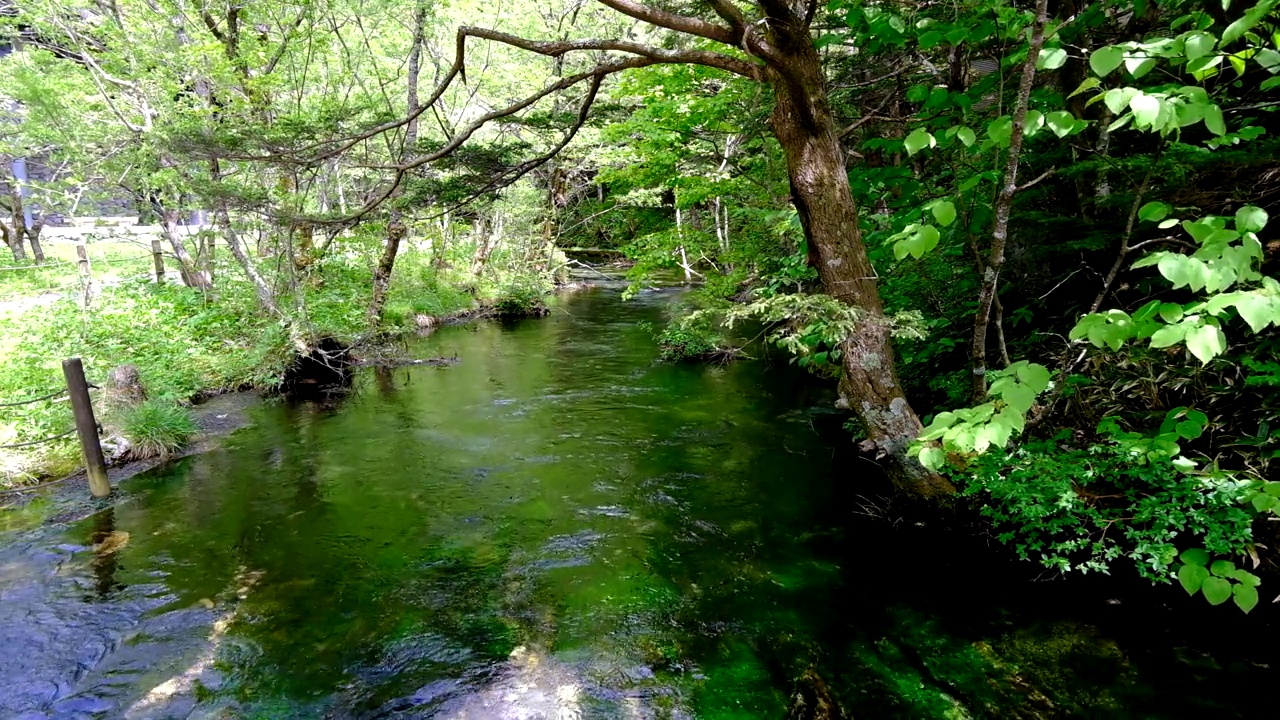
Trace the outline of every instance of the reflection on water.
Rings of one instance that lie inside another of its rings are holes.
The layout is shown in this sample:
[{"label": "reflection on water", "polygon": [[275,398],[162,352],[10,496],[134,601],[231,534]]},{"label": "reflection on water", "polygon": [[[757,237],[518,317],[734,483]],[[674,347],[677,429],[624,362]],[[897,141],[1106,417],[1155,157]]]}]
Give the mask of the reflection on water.
[{"label": "reflection on water", "polygon": [[814,666],[858,717],[1019,716],[1161,717],[1192,708],[1222,717],[1249,717],[1250,690],[1265,671],[1239,646],[1203,648],[1157,629],[1202,611],[1153,592],[1109,606],[1106,584],[1026,584],[1026,569],[999,561],[979,539],[857,514],[858,496],[880,487],[875,467],[849,457],[828,388],[767,359],[720,367],[662,365],[641,321],[661,319],[671,298],[658,292],[624,304],[613,291],[576,294],[547,319],[444,330],[416,345],[415,353],[460,357],[457,366],[370,369],[357,377],[355,394],[340,403],[268,404],[223,449],[128,482],[123,499],[74,526],[9,534],[0,550],[0,715],[36,717],[781,718],[792,678]]}]

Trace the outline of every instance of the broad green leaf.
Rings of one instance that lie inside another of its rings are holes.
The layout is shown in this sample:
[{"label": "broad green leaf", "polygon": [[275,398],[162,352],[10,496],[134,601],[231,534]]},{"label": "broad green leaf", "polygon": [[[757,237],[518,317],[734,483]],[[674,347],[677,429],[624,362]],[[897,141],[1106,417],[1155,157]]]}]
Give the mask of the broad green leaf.
[{"label": "broad green leaf", "polygon": [[1254,333],[1258,333],[1265,329],[1268,325],[1280,321],[1280,314],[1275,298],[1270,296],[1264,296],[1258,293],[1244,293],[1234,304],[1238,313],[1246,322]]},{"label": "broad green leaf", "polygon": [[1021,382],[1031,388],[1032,391],[1037,394],[1047,389],[1051,378],[1051,373],[1045,366],[1034,363],[1029,363],[1019,367],[1016,374]]},{"label": "broad green leaf", "polygon": [[1162,319],[1169,323],[1175,323],[1182,318],[1184,311],[1181,305],[1173,303],[1163,303],[1158,307],[1158,312]]},{"label": "broad green leaf", "polygon": [[1259,493],[1251,498],[1251,503],[1257,512],[1266,512],[1276,507],[1280,500],[1274,496],[1263,493]]},{"label": "broad green leaf", "polygon": [[1089,63],[1093,72],[1099,76],[1104,77],[1119,67],[1124,61],[1125,52],[1123,48],[1115,46],[1107,46],[1094,51],[1090,57]]},{"label": "broad green leaf", "polygon": [[934,30],[919,34],[918,41],[920,48],[925,49],[929,49],[936,46],[941,43],[943,36],[941,32]]},{"label": "broad green leaf", "polygon": [[1012,118],[1009,116],[1003,116],[992,121],[987,128],[987,134],[990,139],[998,145],[1002,147],[1008,145],[1012,131]]},{"label": "broad green leaf", "polygon": [[1245,613],[1249,613],[1259,603],[1259,595],[1256,587],[1243,584],[1238,584],[1233,587],[1233,598],[1236,605]]},{"label": "broad green leaf", "polygon": [[1129,107],[1133,111],[1137,128],[1150,126],[1154,123],[1160,112],[1161,106],[1160,100],[1154,96],[1140,93],[1130,100]]},{"label": "broad green leaf", "polygon": [[1167,229],[1179,224],[1179,218],[1169,218],[1160,222],[1157,227],[1160,229]]},{"label": "broad green leaf", "polygon": [[934,446],[925,446],[920,450],[919,459],[921,465],[930,470],[937,470],[942,467],[945,462],[946,456],[944,449]]},{"label": "broad green leaf", "polygon": [[1150,346],[1153,348],[1160,348],[1169,347],[1181,342],[1186,338],[1187,328],[1184,324],[1176,324],[1164,327],[1154,333],[1150,339]]},{"label": "broad green leaf", "polygon": [[1230,577],[1236,570],[1234,563],[1223,559],[1212,562],[1209,568],[1212,575],[1220,577]]},{"label": "broad green leaf", "polygon": [[1183,551],[1178,557],[1182,562],[1193,565],[1204,566],[1208,565],[1210,559],[1210,555],[1206,550],[1199,548],[1194,548]]},{"label": "broad green leaf", "polygon": [[1103,101],[1113,113],[1119,115],[1129,106],[1130,101],[1140,92],[1134,88],[1125,87],[1112,89],[1103,94]]},{"label": "broad green leaf", "polygon": [[1236,212],[1235,219],[1235,227],[1240,232],[1259,232],[1265,227],[1269,219],[1269,215],[1264,209],[1254,206],[1243,206]]},{"label": "broad green leaf", "polygon": [[1168,204],[1157,201],[1145,203],[1139,210],[1137,215],[1141,220],[1155,222],[1162,220],[1167,216],[1171,208]]},{"label": "broad green leaf", "polygon": [[1185,439],[1198,439],[1203,433],[1203,426],[1188,420],[1185,420],[1176,424],[1176,431],[1178,435]]},{"label": "broad green leaf", "polygon": [[1048,70],[1054,70],[1063,66],[1068,58],[1067,51],[1062,48],[1045,48],[1040,54],[1037,60],[1037,69]]},{"label": "broad green leaf", "polygon": [[1261,583],[1261,579],[1246,570],[1241,569],[1237,569],[1229,576],[1242,584],[1251,587],[1258,587]]},{"label": "broad green leaf", "polygon": [[1208,577],[1203,582],[1201,589],[1204,596],[1211,605],[1219,605],[1225,602],[1232,594],[1232,587],[1229,581],[1218,577]]},{"label": "broad green leaf", "polygon": [[945,227],[951,225],[956,218],[957,214],[955,206],[950,200],[943,200],[933,203],[930,209],[938,224]]},{"label": "broad green leaf", "polygon": [[1156,65],[1156,58],[1145,56],[1131,56],[1125,58],[1124,64],[1127,71],[1135,78],[1141,78],[1150,72]]},{"label": "broad green leaf", "polygon": [[967,127],[962,126],[957,130],[956,137],[967,147],[971,147],[977,139],[973,130]]},{"label": "broad green leaf", "polygon": [[1204,121],[1206,128],[1215,134],[1221,136],[1226,134],[1226,128],[1221,107],[1215,104],[1206,107],[1204,111]]},{"label": "broad green leaf", "polygon": [[1218,326],[1205,324],[1194,328],[1187,333],[1186,344],[1191,353],[1204,364],[1223,353],[1226,348],[1226,337]]},{"label": "broad green leaf", "polygon": [[1273,68],[1280,67],[1280,53],[1270,48],[1260,48],[1254,58],[1264,69],[1274,72]]},{"label": "broad green leaf", "polygon": [[1204,582],[1211,576],[1203,565],[1185,564],[1178,570],[1178,579],[1181,585],[1189,595],[1193,595],[1200,590]]},{"label": "broad green leaf", "polygon": [[1033,389],[1025,385],[1020,384],[1016,384],[1002,391],[1001,396],[1002,400],[1011,408],[1020,413],[1024,414],[1028,412],[1034,404],[1036,393]]},{"label": "broad green leaf", "polygon": [[1184,34],[1184,43],[1185,55],[1188,61],[1194,61],[1211,53],[1216,42],[1216,38],[1209,33],[1201,31],[1195,31]]},{"label": "broad green leaf", "polygon": [[904,140],[905,149],[909,155],[913,155],[926,147],[930,148],[936,146],[936,140],[933,135],[929,133],[920,127],[908,135]]},{"label": "broad green leaf", "polygon": [[1045,116],[1046,123],[1056,136],[1060,138],[1064,137],[1072,132],[1076,119],[1069,111],[1062,110],[1050,113]]},{"label": "broad green leaf", "polygon": [[1263,492],[1280,498],[1280,482],[1267,482],[1263,487]]}]

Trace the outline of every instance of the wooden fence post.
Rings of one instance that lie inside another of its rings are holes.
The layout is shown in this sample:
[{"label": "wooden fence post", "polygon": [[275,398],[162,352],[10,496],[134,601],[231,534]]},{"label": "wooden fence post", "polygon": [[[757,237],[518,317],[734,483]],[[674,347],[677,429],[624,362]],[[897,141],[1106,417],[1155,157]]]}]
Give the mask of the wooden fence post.
[{"label": "wooden fence post", "polygon": [[111,488],[107,474],[105,461],[99,439],[97,424],[94,414],[81,359],[77,357],[65,359],[62,364],[74,415],[75,425],[81,446],[91,493],[95,497],[105,497],[111,493]]},{"label": "wooden fence post", "polygon": [[151,241],[151,245],[155,271],[156,284],[164,284],[165,270],[160,239],[154,236]]}]

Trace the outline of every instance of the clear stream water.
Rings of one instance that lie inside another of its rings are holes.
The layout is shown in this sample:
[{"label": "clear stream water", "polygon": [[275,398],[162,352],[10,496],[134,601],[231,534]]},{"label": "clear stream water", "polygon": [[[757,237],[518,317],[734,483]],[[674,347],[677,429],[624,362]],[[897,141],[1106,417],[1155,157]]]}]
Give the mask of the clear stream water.
[{"label": "clear stream water", "polygon": [[868,499],[883,487],[877,468],[852,456],[830,388],[768,356],[723,367],[662,364],[643,321],[660,322],[672,310],[674,291],[649,292],[625,304],[616,289],[601,288],[562,298],[549,318],[442,330],[407,347],[408,355],[457,355],[456,366],[361,370],[350,396],[322,403],[267,402],[252,410],[254,424],[225,439],[220,449],[126,481],[112,502],[50,519],[37,517],[53,500],[10,514],[0,538],[0,718],[432,718],[477,720],[611,718],[783,719],[793,679],[812,666],[856,718],[1011,717],[1271,717],[1277,636],[1267,606],[1246,620],[1231,608],[1209,608],[1171,588],[1151,589],[1103,578],[1049,581],[978,536]]}]

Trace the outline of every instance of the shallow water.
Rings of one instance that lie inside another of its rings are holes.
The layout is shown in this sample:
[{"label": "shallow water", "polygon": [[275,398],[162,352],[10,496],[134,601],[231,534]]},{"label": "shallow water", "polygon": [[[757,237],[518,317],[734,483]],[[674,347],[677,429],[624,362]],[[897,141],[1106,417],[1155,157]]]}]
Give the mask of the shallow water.
[{"label": "shallow water", "polygon": [[266,404],[219,450],[127,481],[116,500],[84,520],[8,531],[0,540],[0,717],[523,718],[782,718],[793,678],[813,665],[856,717],[1262,717],[1277,638],[1265,615],[1242,621],[1230,608],[1208,609],[1169,589],[1148,590],[1111,581],[1033,582],[1035,569],[1009,562],[984,541],[865,499],[883,487],[877,469],[850,455],[830,389],[777,360],[759,359],[722,367],[662,365],[643,321],[661,321],[674,302],[670,291],[650,292],[624,304],[615,290],[599,289],[564,298],[550,318],[443,330],[406,348],[408,356],[458,355],[454,366],[363,370],[350,397],[325,403]]}]

